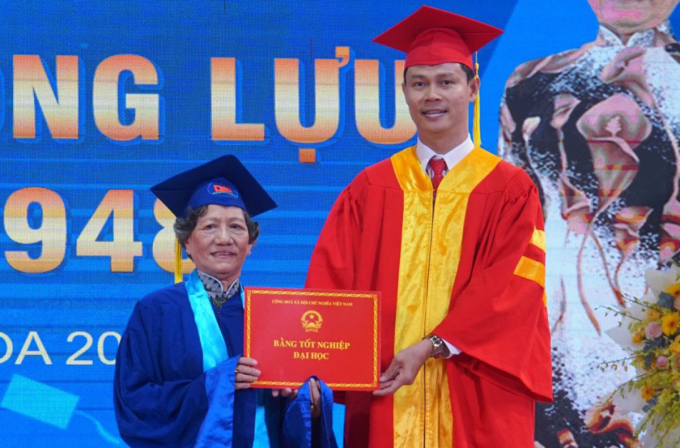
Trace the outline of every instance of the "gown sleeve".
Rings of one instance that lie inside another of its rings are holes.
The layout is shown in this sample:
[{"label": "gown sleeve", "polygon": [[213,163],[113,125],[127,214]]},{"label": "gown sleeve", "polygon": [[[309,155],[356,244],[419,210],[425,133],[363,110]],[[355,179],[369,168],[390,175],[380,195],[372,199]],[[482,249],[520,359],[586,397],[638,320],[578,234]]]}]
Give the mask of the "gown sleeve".
[{"label": "gown sleeve", "polygon": [[448,314],[433,332],[464,352],[449,359],[476,374],[506,389],[538,401],[552,401],[552,383],[549,328],[544,296],[545,260],[545,237],[540,203],[535,186],[524,172],[518,171],[503,194],[503,201],[494,224],[482,240],[471,278],[459,294],[455,294]]},{"label": "gown sleeve", "polygon": [[[185,367],[178,367],[180,372],[171,374],[163,371],[160,351],[168,349],[161,341],[166,337],[158,310],[137,303],[121,341],[117,357],[114,384],[114,402],[119,431],[124,441],[132,447],[158,447],[162,446],[195,447],[199,433],[204,433],[206,428],[202,429],[203,422],[217,419],[217,414],[233,412],[233,371],[236,358],[232,358],[203,373],[200,368],[195,372],[188,372]],[[178,327],[173,332],[182,333]]]},{"label": "gown sleeve", "polygon": [[366,181],[365,176],[362,172],[339,196],[332,208],[327,218],[316,245],[311,259],[306,282],[306,288],[326,288],[350,290],[354,288],[355,278],[355,271],[358,261],[361,232],[360,211],[361,196],[365,190]]},{"label": "gown sleeve", "polygon": [[[354,289],[355,284],[355,268],[360,251],[359,250],[361,230],[359,196],[362,192],[365,181],[361,173],[340,195],[334,204],[327,218],[316,245],[310,261],[305,287],[310,288],[348,290]],[[345,404],[345,392],[339,391],[333,394],[336,402]]]},{"label": "gown sleeve", "polygon": [[275,407],[279,411],[274,416],[274,425],[277,429],[276,445],[272,444],[272,448],[338,448],[333,428],[333,391],[322,381],[315,377],[319,383],[321,391],[321,406],[319,418],[316,422],[312,418],[310,406],[311,398],[309,388],[309,379],[299,388],[296,398],[292,400],[279,401],[280,405]]}]

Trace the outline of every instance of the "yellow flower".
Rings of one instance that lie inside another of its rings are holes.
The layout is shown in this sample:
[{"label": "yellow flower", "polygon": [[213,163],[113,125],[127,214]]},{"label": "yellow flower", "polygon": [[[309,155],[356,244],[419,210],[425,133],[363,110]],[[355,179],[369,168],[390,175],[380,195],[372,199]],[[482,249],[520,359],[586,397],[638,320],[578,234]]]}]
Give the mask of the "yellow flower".
[{"label": "yellow flower", "polygon": [[680,283],[675,283],[667,288],[665,292],[671,295],[675,298],[680,297]]},{"label": "yellow flower", "polygon": [[661,318],[661,316],[662,316],[660,312],[652,308],[649,308],[647,313],[647,317],[649,321],[655,321]]},{"label": "yellow flower", "polygon": [[641,391],[642,398],[646,401],[649,401],[653,399],[654,395],[654,389],[647,383],[646,382]]},{"label": "yellow flower", "polygon": [[680,342],[676,341],[669,346],[669,349],[671,354],[680,355]]},{"label": "yellow flower", "polygon": [[[645,335],[644,336],[644,332],[636,332],[632,337],[632,342],[635,344],[641,344],[642,341]],[[680,348],[680,343],[679,346]]]},{"label": "yellow flower", "polygon": [[668,336],[672,336],[677,331],[680,326],[680,313],[674,312],[663,317],[661,324],[663,333]]}]

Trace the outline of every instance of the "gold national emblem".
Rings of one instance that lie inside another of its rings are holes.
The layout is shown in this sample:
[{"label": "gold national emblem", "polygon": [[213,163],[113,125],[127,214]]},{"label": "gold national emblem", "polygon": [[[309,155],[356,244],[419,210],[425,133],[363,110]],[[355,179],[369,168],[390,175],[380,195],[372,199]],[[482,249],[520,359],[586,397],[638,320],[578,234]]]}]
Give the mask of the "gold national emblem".
[{"label": "gold national emblem", "polygon": [[318,332],[323,324],[323,319],[320,313],[313,310],[309,310],[304,313],[301,318],[301,323],[306,332],[311,332],[309,331]]}]

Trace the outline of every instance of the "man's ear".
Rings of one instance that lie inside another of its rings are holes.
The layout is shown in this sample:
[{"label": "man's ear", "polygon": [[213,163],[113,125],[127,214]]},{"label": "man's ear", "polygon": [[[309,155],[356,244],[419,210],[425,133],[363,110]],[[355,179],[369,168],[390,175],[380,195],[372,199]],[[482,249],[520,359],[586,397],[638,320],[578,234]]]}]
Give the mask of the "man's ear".
[{"label": "man's ear", "polygon": [[479,90],[481,82],[479,77],[476,74],[471,81],[467,84],[470,90],[470,94],[469,101],[472,102],[476,99],[478,94],[479,94]]}]

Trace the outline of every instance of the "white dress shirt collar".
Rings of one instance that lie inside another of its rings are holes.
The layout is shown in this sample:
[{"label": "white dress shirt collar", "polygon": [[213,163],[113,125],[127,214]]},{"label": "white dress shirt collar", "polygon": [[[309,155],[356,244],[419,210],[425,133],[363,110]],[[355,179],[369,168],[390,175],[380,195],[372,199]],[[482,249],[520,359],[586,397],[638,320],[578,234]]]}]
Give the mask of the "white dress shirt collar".
[{"label": "white dress shirt collar", "polygon": [[427,171],[428,164],[431,158],[437,156],[445,161],[447,166],[447,171],[450,171],[454,167],[474,149],[474,145],[469,134],[468,134],[467,139],[457,146],[453,148],[444,154],[439,154],[427,146],[418,139],[416,147],[416,152],[421,166],[426,173]]}]

